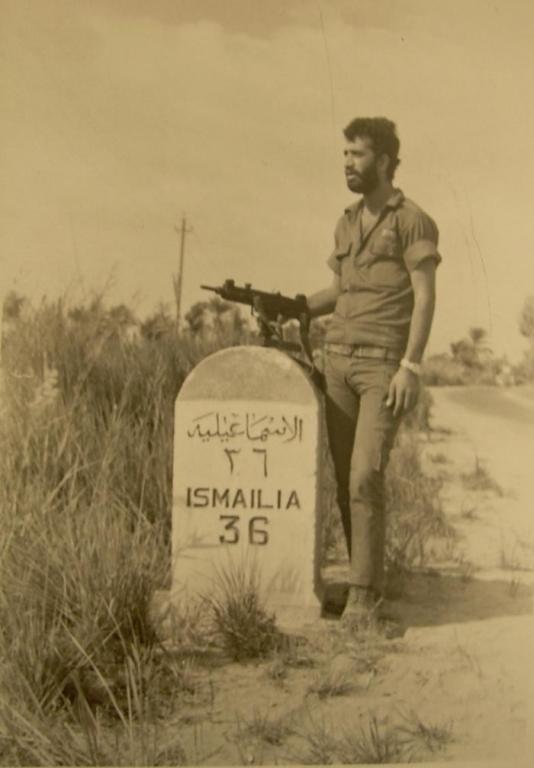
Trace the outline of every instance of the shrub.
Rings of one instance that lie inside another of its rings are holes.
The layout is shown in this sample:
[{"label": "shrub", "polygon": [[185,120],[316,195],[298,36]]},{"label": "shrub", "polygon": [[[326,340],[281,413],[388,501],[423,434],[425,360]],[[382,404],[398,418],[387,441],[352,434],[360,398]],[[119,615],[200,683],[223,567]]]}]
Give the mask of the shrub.
[{"label": "shrub", "polygon": [[218,572],[213,594],[205,598],[212,611],[215,631],[220,639],[225,650],[234,660],[239,661],[266,656],[279,646],[281,636],[276,626],[274,615],[268,614],[262,604],[259,575],[253,566],[246,563],[238,565],[231,564]]},{"label": "shrub", "polygon": [[481,462],[478,456],[475,456],[475,464],[472,471],[468,473],[462,473],[461,478],[465,488],[472,491],[491,491],[500,496],[504,495],[502,489],[490,474]]},{"label": "shrub", "polygon": [[439,540],[450,542],[455,539],[454,529],[446,520],[440,504],[439,493],[442,481],[438,478],[426,476],[421,468],[421,450],[416,438],[410,431],[400,436],[398,444],[392,451],[386,478],[386,506],[388,515],[386,549],[386,560],[391,573],[405,570],[415,565],[423,565],[432,546]]},{"label": "shrub", "polygon": [[341,762],[349,764],[386,764],[404,762],[405,755],[401,744],[395,731],[380,723],[375,715],[370,715],[366,725],[362,726],[357,730],[345,734],[340,743],[339,750]]},{"label": "shrub", "polygon": [[452,723],[448,722],[443,724],[422,719],[417,713],[413,711],[403,717],[403,722],[396,727],[396,731],[407,757],[414,761],[423,756],[427,757],[429,753],[433,753],[445,750],[446,746],[453,740]]},{"label": "shrub", "polygon": [[455,360],[448,355],[443,354],[431,356],[425,360],[423,370],[423,380],[426,386],[461,385],[469,384],[470,375],[465,365]]}]

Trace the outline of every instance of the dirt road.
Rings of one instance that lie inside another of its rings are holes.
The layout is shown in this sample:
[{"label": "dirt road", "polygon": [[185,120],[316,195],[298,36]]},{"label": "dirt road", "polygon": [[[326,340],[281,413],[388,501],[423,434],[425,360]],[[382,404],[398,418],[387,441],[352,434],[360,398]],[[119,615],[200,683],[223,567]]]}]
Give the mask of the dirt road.
[{"label": "dirt road", "polygon": [[[525,392],[480,388],[434,389],[433,432],[422,439],[424,468],[442,479],[441,496],[444,512],[459,536],[449,562],[409,577],[400,599],[392,604],[408,628],[403,638],[380,644],[380,640],[351,637],[339,632],[339,620],[322,619],[303,629],[303,649],[294,657],[248,665],[231,664],[204,673],[208,705],[193,706],[186,734],[186,753],[194,755],[197,741],[214,750],[211,757],[199,762],[218,764],[246,764],[323,763],[335,761],[336,738],[355,737],[373,721],[383,729],[409,721],[412,737],[423,745],[424,764],[446,760],[463,765],[530,766],[534,752],[534,689],[532,685],[534,625],[532,607],[534,534],[531,508],[534,495],[534,397]],[[365,738],[366,749],[376,752],[385,749],[385,740],[374,746],[372,733]]]},{"label": "dirt road", "polygon": [[[422,674],[426,654],[430,657],[431,678],[421,689],[419,703],[428,700],[430,707],[454,718],[462,733],[452,754],[463,759],[501,759],[514,766],[527,754],[532,755],[533,714],[533,672],[534,624],[532,616],[532,586],[534,579],[534,392],[481,387],[433,389],[433,424],[437,433],[425,450],[428,467],[442,473],[444,483],[442,497],[447,515],[460,535],[459,550],[466,570],[435,594],[441,608],[435,613],[433,626],[411,626],[403,642],[417,653],[412,671],[409,664],[400,664],[398,686],[410,690],[410,680]],[[428,605],[428,592],[421,591],[413,597]]]},{"label": "dirt road", "polygon": [[[409,628],[400,644],[380,662],[377,675],[362,701],[355,703],[359,711],[377,711],[383,717],[395,718],[395,712],[413,710],[427,723],[450,724],[455,738],[446,749],[447,760],[502,760],[504,765],[532,764],[524,757],[533,755],[534,716],[532,588],[534,583],[534,392],[468,387],[433,389],[432,433],[423,446],[424,471],[439,476],[443,483],[440,495],[446,517],[459,535],[449,563],[436,563],[434,577],[422,574],[409,579],[403,596],[394,606]],[[340,723],[345,709],[341,702],[329,705]]]},{"label": "dirt road", "polygon": [[[479,570],[478,579],[500,571],[521,570],[526,578],[529,570],[534,570],[534,391],[515,388],[506,389],[493,387],[444,387],[431,390],[434,401],[433,426],[450,431],[443,434],[443,450],[451,473],[455,476],[445,489],[445,501],[457,528],[465,537],[465,557]],[[492,487],[492,480],[499,486]]]}]

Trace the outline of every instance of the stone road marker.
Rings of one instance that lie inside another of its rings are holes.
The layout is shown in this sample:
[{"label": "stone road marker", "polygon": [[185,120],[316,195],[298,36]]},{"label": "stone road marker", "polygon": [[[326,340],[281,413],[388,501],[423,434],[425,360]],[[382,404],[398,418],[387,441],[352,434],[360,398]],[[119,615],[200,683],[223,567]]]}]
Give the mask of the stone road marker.
[{"label": "stone road marker", "polygon": [[320,615],[321,604],[320,583],[319,501],[321,428],[320,402],[314,389],[300,366],[277,349],[249,346],[222,350],[203,360],[192,372],[183,385],[176,402],[175,413],[173,494],[173,569],[172,600],[176,602],[214,593],[222,572],[242,567],[254,568],[260,577],[261,591],[269,610],[274,611],[280,625],[297,624]]}]

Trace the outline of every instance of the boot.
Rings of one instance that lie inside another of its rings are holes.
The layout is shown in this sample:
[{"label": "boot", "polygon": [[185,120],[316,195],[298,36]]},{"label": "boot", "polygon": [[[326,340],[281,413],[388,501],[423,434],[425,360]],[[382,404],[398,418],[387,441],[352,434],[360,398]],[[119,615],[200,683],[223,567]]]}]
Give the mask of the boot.
[{"label": "boot", "polygon": [[366,630],[372,630],[387,639],[403,636],[405,630],[397,619],[382,612],[382,601],[372,588],[350,585],[347,600],[341,619],[341,623],[344,629],[351,631]]},{"label": "boot", "polygon": [[364,624],[369,622],[372,618],[376,603],[374,592],[373,588],[350,585],[346,604],[341,619],[343,624],[347,624],[360,623]]}]

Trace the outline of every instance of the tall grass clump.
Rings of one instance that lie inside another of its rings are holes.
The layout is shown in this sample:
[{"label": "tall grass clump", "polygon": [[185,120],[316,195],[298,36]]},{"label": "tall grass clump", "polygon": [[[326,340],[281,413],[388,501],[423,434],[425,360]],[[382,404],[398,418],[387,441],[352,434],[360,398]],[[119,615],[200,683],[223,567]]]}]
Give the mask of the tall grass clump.
[{"label": "tall grass clump", "polygon": [[266,610],[262,600],[260,576],[253,564],[244,562],[237,564],[230,563],[219,570],[213,593],[206,599],[212,613],[215,634],[225,650],[233,660],[238,661],[265,657],[280,645],[281,634],[276,625],[275,617]]},{"label": "tall grass clump", "polygon": [[[164,587],[169,572],[173,410],[179,387],[192,366],[219,342],[211,337],[205,344],[191,337],[178,340],[174,331],[156,332],[153,325],[142,333],[126,333],[125,311],[107,311],[100,301],[70,310],[63,302],[44,302],[36,309],[27,312],[8,330],[3,347],[3,379],[0,428],[0,519],[3,534],[0,550],[0,747],[11,761],[24,764],[102,764],[103,759],[147,762],[152,759],[147,751],[134,755],[131,748],[139,734],[131,719],[146,717],[146,710],[131,705],[134,690],[131,673],[132,658],[144,659],[139,669],[154,668],[158,638],[150,609],[153,592]],[[122,758],[116,752],[87,750],[87,726],[101,709],[128,729],[129,747]],[[145,687],[158,678],[156,673],[143,680]]]},{"label": "tall grass clump", "polygon": [[422,469],[421,458],[421,448],[416,436],[412,431],[406,430],[399,438],[397,446],[392,450],[386,478],[386,507],[388,518],[387,524],[386,559],[390,573],[406,571],[415,566],[424,566],[430,555],[441,549],[445,552],[449,551],[456,539],[455,530],[447,521],[442,508],[439,493],[442,483],[439,478],[426,475]]},{"label": "tall grass clump", "polygon": [[394,729],[380,723],[376,715],[369,715],[367,723],[363,724],[360,728],[346,733],[340,741],[340,746],[339,750],[342,764],[387,764],[404,762],[409,757],[404,754],[402,746]]},{"label": "tall grass clump", "polygon": [[386,547],[386,559],[388,575],[387,590],[391,597],[399,596],[402,589],[403,574],[414,568],[451,560],[456,558],[456,549],[458,538],[455,528],[448,522],[442,506],[440,493],[443,485],[442,476],[425,474],[422,461],[422,437],[427,436],[432,432],[432,415],[433,399],[429,389],[422,385],[417,405],[403,420],[396,444],[392,451],[386,477],[386,508],[388,519]]},{"label": "tall grass clump", "polygon": [[[387,524],[386,557],[390,595],[399,590],[402,574],[414,567],[424,566],[433,555],[450,555],[456,540],[455,530],[447,521],[442,508],[440,494],[443,479],[425,474],[422,464],[422,450],[421,437],[432,432],[432,394],[422,385],[416,407],[403,418],[400,431],[390,457],[386,475],[386,504]],[[398,576],[398,584],[394,584]]]}]

